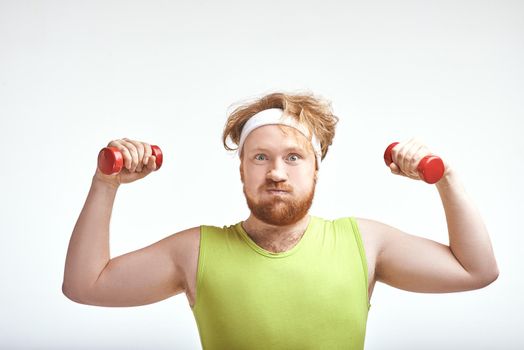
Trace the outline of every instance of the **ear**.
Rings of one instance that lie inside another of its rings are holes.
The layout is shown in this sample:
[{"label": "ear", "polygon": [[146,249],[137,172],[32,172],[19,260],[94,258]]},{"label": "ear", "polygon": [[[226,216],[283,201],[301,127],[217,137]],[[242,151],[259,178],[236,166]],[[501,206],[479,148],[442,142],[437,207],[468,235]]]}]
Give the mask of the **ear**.
[{"label": "ear", "polygon": [[315,182],[317,182],[319,175],[319,174],[318,170],[315,170],[314,174],[314,178]]},{"label": "ear", "polygon": [[244,184],[244,179],[243,164],[241,159],[240,163],[239,168],[241,180],[242,184]]}]

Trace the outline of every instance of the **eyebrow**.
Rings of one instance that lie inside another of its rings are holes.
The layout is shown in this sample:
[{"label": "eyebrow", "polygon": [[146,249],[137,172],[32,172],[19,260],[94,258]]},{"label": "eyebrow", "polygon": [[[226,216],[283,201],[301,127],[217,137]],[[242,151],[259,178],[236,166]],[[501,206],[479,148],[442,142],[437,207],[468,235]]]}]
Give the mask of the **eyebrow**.
[{"label": "eyebrow", "polygon": [[[302,147],[296,146],[292,146],[284,149],[284,152],[289,152],[294,151],[303,153],[307,153],[307,150]],[[257,146],[250,151],[250,153],[257,151],[271,152],[271,150],[267,148]]]}]

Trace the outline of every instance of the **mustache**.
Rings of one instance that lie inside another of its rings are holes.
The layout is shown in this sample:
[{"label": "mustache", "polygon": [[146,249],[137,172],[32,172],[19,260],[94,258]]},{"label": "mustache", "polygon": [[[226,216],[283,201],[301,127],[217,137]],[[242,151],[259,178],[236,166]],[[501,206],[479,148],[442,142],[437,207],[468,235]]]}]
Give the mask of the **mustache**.
[{"label": "mustache", "polygon": [[272,182],[273,183],[268,183],[262,186],[261,187],[262,190],[277,190],[281,191],[292,192],[293,190],[294,189],[290,186],[286,184],[282,183],[278,183]]}]

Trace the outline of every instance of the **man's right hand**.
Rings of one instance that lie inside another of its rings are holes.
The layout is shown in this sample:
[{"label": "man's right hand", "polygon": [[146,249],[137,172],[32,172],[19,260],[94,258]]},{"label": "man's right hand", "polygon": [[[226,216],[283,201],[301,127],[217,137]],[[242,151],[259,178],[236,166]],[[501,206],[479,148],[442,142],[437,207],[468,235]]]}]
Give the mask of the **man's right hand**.
[{"label": "man's right hand", "polygon": [[124,138],[122,139],[114,140],[108,143],[107,147],[115,147],[119,149],[123,156],[124,166],[119,173],[111,175],[107,175],[103,173],[97,168],[94,178],[95,180],[99,180],[117,187],[121,184],[128,183],[141,179],[148,175],[156,169],[156,157],[152,153],[151,145],[147,143]]}]

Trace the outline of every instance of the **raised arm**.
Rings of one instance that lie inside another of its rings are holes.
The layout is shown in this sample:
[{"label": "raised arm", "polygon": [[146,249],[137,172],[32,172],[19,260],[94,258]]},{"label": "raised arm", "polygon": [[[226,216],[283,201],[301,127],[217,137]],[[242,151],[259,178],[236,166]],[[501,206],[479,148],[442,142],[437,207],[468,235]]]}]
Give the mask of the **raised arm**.
[{"label": "raised arm", "polygon": [[[498,276],[498,269],[487,230],[477,209],[465,191],[456,174],[450,166],[446,163],[446,171],[442,179],[436,184],[446,215],[449,239],[449,245],[444,245],[431,240],[411,235],[392,227],[372,220],[358,219],[359,226],[362,232],[371,236],[378,243],[375,274],[377,280],[402,289],[418,292],[453,292],[481,288],[493,282]],[[395,151],[392,156],[396,164],[390,165],[393,173],[417,179],[416,163],[429,152],[419,140],[411,140]]]},{"label": "raised arm", "polygon": [[193,228],[170,236],[144,248],[110,259],[109,236],[110,219],[115,197],[120,184],[131,182],[146,176],[155,169],[155,160],[148,145],[125,139],[112,142],[108,145],[119,147],[123,153],[126,167],[119,175],[104,175],[97,169],[92,181],[90,190],[71,237],[67,254],[62,289],[64,294],[73,301],[85,304],[104,306],[134,306],[152,303],[182,292],[185,288],[185,277],[184,262],[187,261],[189,252],[188,245],[199,232],[199,228]]}]

